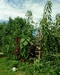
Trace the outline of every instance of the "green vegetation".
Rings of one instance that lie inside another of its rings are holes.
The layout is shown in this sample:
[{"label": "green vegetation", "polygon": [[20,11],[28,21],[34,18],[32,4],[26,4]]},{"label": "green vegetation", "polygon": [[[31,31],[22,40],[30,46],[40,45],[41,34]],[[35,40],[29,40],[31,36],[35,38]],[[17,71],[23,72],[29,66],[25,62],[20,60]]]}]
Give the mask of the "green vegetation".
[{"label": "green vegetation", "polygon": [[[51,1],[48,0],[44,8],[44,11],[42,19],[39,22],[39,28],[35,29],[33,25],[34,23],[35,25],[35,23],[32,18],[33,16],[31,11],[29,9],[26,14],[26,18],[22,19],[24,18],[20,18],[18,17],[14,19],[10,18],[9,19],[8,23],[4,23],[6,22],[0,24],[0,51],[3,52],[5,57],[0,56],[1,57],[3,58],[0,58],[0,75],[35,75],[33,74],[38,75],[60,75],[60,14],[56,14],[55,20],[53,23],[51,15],[52,9],[52,5]],[[30,41],[35,41],[37,46],[41,47],[40,48],[41,53],[39,54],[41,55],[40,59],[32,59],[32,61],[30,61],[27,59],[29,55],[28,53],[29,47],[29,45],[28,45]],[[23,64],[20,59],[19,61],[15,60],[15,58],[14,51],[19,47],[20,49],[20,56],[22,60],[23,58],[26,60]],[[14,73],[12,70],[13,67],[17,67],[17,69]],[[37,35],[34,36],[33,33],[36,32],[37,32]],[[15,39],[17,38],[19,39],[19,43],[18,44],[18,40]]]},{"label": "green vegetation", "polygon": [[[24,62],[23,64],[21,61],[16,61],[16,60],[9,60],[7,61],[7,59],[6,58],[0,58],[0,75],[26,75],[27,73],[28,75],[34,75],[35,72],[35,75],[59,75],[60,74],[60,60],[57,60],[60,59],[60,55],[53,56],[53,58],[52,59],[54,59],[53,61],[44,60],[43,62],[42,60],[39,59],[37,59],[34,61],[34,64],[29,62]],[[12,69],[14,66],[17,67],[17,70],[16,71],[14,71]],[[59,57],[59,58],[58,57]]]},{"label": "green vegetation", "polygon": [[14,64],[19,63],[17,61],[13,60],[14,61],[11,60],[7,61],[6,58],[0,58],[0,75],[23,75],[24,73],[18,70],[19,71],[13,72],[12,69],[14,65]]}]

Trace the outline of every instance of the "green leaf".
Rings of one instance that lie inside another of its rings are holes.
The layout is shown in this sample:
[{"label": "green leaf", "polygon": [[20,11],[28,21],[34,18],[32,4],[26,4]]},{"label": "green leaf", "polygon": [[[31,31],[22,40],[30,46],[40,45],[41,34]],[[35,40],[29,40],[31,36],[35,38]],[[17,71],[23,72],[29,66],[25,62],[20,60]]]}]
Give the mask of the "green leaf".
[{"label": "green leaf", "polygon": [[24,41],[23,44],[25,46],[29,43],[26,41]]},{"label": "green leaf", "polygon": [[24,42],[25,39],[23,37],[20,41],[21,43]]}]

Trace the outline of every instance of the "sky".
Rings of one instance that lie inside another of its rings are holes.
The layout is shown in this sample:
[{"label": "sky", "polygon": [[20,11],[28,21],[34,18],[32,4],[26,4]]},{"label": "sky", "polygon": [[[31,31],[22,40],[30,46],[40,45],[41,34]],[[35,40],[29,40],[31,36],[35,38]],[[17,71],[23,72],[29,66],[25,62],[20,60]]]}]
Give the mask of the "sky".
[{"label": "sky", "polygon": [[[0,20],[7,21],[8,21],[9,17],[11,17],[13,19],[17,17],[18,16],[24,18],[25,18],[25,13],[26,15],[27,10],[31,10],[33,15],[33,20],[37,22],[37,20],[38,22],[40,18],[42,18],[44,7],[47,1],[48,0],[0,0]],[[58,13],[60,13],[60,0],[51,0],[52,4],[52,18],[55,19],[55,15]]]}]

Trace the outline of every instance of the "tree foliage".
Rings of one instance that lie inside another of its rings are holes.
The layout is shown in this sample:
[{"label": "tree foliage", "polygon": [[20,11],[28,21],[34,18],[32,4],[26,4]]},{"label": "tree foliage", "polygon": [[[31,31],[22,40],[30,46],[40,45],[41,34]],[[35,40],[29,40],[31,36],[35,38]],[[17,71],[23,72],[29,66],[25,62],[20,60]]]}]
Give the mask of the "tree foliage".
[{"label": "tree foliage", "polygon": [[[44,8],[44,11],[42,20],[40,21],[40,25],[42,26],[39,26],[43,29],[41,29],[42,33],[42,37],[43,35],[42,40],[42,51],[44,55],[47,54],[49,55],[51,52],[51,54],[54,53],[55,55],[56,51],[57,53],[59,49],[58,48],[58,43],[57,45],[58,41],[57,41],[60,34],[58,34],[60,33],[56,30],[60,27],[55,24],[58,24],[59,20],[59,18],[56,14],[56,20],[57,18],[56,23],[53,23],[52,20],[51,15],[52,7],[51,9],[52,5],[51,1],[47,1],[47,2]],[[58,28],[57,29],[57,27],[58,27]],[[57,36],[57,37],[56,38],[56,36]],[[45,53],[46,54],[44,54],[44,53]]]},{"label": "tree foliage", "polygon": [[[10,55],[13,55],[13,53],[16,48],[17,45],[16,45],[15,39],[16,37],[19,37],[20,41],[22,41],[22,39],[24,39],[24,42],[20,42],[21,44],[20,44],[21,45],[21,50],[24,52],[24,50],[26,50],[26,46],[30,40],[33,38],[33,34],[32,33],[33,33],[33,29],[35,28],[30,23],[26,23],[26,19],[23,19],[18,17],[13,20],[12,18],[9,18],[9,20],[7,24],[5,24],[3,23],[3,25],[0,26],[2,28],[1,31],[2,33],[1,33],[1,44],[2,44],[2,49],[4,53],[6,53],[6,55],[10,56]],[[23,46],[23,49],[22,49]],[[27,52],[25,51],[25,52]],[[11,54],[9,55],[9,54]]]}]

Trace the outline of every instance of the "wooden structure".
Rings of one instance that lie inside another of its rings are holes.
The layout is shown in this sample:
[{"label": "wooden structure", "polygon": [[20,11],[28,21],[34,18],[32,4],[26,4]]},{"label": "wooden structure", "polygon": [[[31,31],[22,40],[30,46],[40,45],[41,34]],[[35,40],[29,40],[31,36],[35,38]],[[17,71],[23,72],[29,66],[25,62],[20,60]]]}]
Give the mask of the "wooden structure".
[{"label": "wooden structure", "polygon": [[40,59],[42,52],[42,43],[41,42],[42,38],[42,34],[40,30],[38,30],[38,32],[36,36],[36,41],[37,45],[36,48],[37,48],[36,52],[36,56],[39,60]]}]

